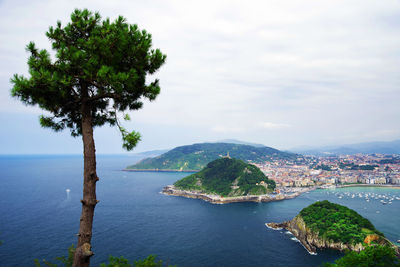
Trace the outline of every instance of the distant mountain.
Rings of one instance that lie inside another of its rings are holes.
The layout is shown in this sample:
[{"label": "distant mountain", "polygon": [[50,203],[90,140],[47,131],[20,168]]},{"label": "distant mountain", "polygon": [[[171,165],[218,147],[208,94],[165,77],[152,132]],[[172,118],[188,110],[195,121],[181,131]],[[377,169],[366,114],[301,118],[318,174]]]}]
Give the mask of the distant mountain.
[{"label": "distant mountain", "polygon": [[253,165],[249,164],[237,159],[227,158],[220,158],[207,164],[207,166],[198,172],[181,179],[174,183],[175,187],[182,190],[195,190],[202,193],[208,193],[217,194],[223,196],[233,196],[256,195],[265,194],[274,190],[276,185],[274,181],[267,178],[260,169]]},{"label": "distant mountain", "polygon": [[395,140],[393,141],[388,141],[368,142],[353,144],[337,146],[327,146],[318,148],[308,149],[293,149],[290,151],[306,155],[341,155],[346,154],[348,155],[360,153],[367,154],[374,154],[372,153],[381,154],[400,154],[400,140]]},{"label": "distant mountain", "polygon": [[180,171],[191,170],[200,170],[206,166],[210,162],[227,155],[228,153],[231,157],[243,160],[245,161],[258,162],[270,161],[276,159],[296,159],[299,155],[293,153],[283,152],[273,148],[264,146],[262,147],[257,147],[246,145],[227,143],[201,143],[190,145],[177,147],[157,157],[143,159],[135,165],[129,166],[126,169],[147,170],[176,170]]}]

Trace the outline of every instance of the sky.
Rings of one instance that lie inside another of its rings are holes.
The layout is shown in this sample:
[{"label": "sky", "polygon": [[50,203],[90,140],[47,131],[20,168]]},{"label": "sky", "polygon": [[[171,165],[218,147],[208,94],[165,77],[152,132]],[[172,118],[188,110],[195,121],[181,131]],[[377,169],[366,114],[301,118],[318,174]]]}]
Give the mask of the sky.
[{"label": "sky", "polygon": [[[15,73],[27,75],[27,58],[26,45],[33,40],[39,48],[51,49],[44,33],[59,20],[65,25],[75,8],[87,8],[113,20],[122,14],[128,22],[148,31],[153,35],[153,45],[167,55],[167,61],[151,79],[160,78],[161,92],[155,101],[145,103],[141,110],[129,113],[133,121],[125,124],[126,128],[141,132],[142,140],[134,152],[158,149],[166,149],[181,145],[226,139],[236,139],[262,144],[280,149],[289,149],[302,146],[311,147],[372,141],[388,141],[400,138],[400,26],[400,1],[345,0],[251,1],[83,1],[51,1],[47,0],[37,1],[0,0],[0,150],[0,154],[82,154],[82,139],[70,137],[69,131],[54,133],[39,126],[38,117],[42,112],[38,107],[26,106],[10,96],[10,79]],[[114,128],[104,126],[95,130],[96,149],[98,153],[124,153],[119,132]]]}]

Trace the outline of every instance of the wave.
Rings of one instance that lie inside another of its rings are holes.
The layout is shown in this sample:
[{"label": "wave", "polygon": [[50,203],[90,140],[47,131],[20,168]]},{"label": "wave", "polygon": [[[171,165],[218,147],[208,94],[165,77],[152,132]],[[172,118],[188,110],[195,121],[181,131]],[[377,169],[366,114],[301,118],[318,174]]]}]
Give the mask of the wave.
[{"label": "wave", "polygon": [[265,226],[270,229],[275,230],[281,230],[284,228],[275,228],[268,226],[268,223],[265,223]]},{"label": "wave", "polygon": [[311,255],[317,255],[317,253],[315,252],[310,251],[304,246],[302,242],[295,237],[293,237],[295,236],[291,237],[291,241],[292,240],[301,244],[306,251]]}]

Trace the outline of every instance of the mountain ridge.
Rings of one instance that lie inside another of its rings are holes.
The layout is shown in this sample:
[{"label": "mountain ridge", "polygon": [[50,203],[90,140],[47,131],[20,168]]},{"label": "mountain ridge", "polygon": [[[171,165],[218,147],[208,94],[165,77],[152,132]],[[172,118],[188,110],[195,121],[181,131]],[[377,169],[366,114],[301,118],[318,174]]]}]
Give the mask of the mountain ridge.
[{"label": "mountain ridge", "polygon": [[206,166],[209,162],[227,155],[228,153],[232,157],[249,162],[260,162],[269,161],[277,159],[287,159],[294,160],[302,155],[285,152],[269,147],[257,147],[246,145],[227,143],[200,143],[196,144],[177,147],[159,156],[151,158],[147,158],[142,160],[136,164],[127,167],[127,170],[172,170],[183,171],[194,170],[192,171],[200,170]]},{"label": "mountain ridge", "polygon": [[390,141],[380,141],[364,142],[352,144],[326,146],[311,148],[294,148],[288,150],[294,153],[299,153],[305,155],[316,155],[320,156],[327,155],[359,154],[357,153],[368,154],[400,154],[400,139],[396,140]]}]

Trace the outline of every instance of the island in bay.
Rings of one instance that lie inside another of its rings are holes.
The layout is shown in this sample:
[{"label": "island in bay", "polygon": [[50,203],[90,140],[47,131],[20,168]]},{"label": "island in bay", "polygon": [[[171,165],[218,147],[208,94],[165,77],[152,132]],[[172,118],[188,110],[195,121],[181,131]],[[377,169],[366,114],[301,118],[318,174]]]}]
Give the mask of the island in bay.
[{"label": "island in bay", "polygon": [[344,206],[324,200],[325,201],[319,201],[305,208],[295,217],[292,220],[281,223],[267,223],[266,226],[273,229],[286,229],[292,233],[311,254],[315,254],[317,249],[333,249],[342,251],[346,250],[355,251],[360,251],[371,245],[391,246],[395,249],[397,256],[400,250],[388,240],[384,236],[380,231],[378,231],[370,221],[360,215],[355,211]]},{"label": "island in bay", "polygon": [[276,185],[274,181],[270,179],[257,167],[251,164],[245,163],[244,161],[227,156],[208,163],[202,170],[177,181],[172,185],[167,186],[163,188],[162,192],[169,195],[180,196],[191,198],[202,199],[209,202],[219,204],[237,202],[267,202],[297,197],[301,192],[294,193],[289,195],[279,194],[274,193]]}]

